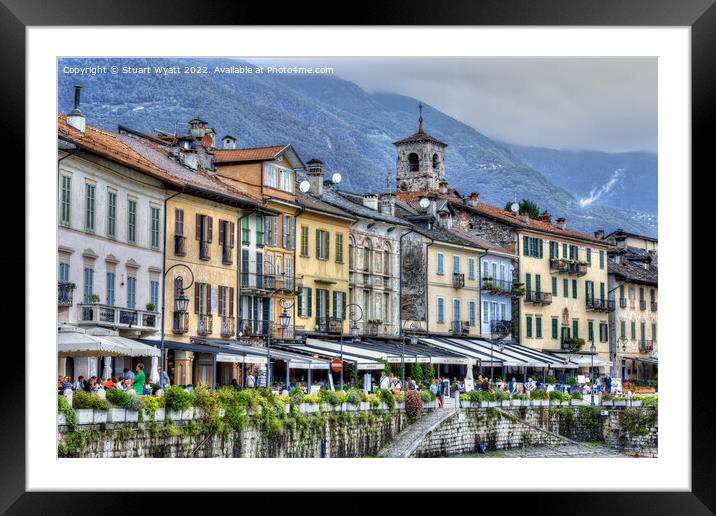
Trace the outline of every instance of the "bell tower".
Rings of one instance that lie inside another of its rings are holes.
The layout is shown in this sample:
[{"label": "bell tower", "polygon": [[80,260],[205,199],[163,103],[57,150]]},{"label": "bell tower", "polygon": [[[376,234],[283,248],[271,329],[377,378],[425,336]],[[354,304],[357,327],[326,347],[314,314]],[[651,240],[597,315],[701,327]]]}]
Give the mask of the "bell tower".
[{"label": "bell tower", "polygon": [[432,190],[437,190],[445,175],[444,156],[444,151],[447,145],[426,133],[423,128],[422,103],[419,104],[418,132],[404,139],[394,142],[397,151],[396,182],[397,191],[402,192]]}]

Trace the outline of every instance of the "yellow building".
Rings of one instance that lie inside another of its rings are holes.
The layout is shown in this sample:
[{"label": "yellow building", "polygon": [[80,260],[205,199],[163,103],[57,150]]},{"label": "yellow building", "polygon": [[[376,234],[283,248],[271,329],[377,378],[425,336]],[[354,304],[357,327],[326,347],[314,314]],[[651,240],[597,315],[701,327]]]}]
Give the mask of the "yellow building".
[{"label": "yellow building", "polygon": [[[610,301],[608,291],[607,246],[598,239],[573,231],[559,231],[564,219],[559,219],[553,231],[543,231],[551,225],[544,221],[530,220],[525,223],[536,226],[534,230],[518,229],[519,279],[525,292],[520,299],[520,342],[524,345],[537,349],[557,351],[589,353],[593,342],[599,359],[595,363],[595,367],[603,367],[609,359],[609,336],[608,313],[614,310],[614,302]],[[581,367],[590,367],[589,360],[580,359]]]},{"label": "yellow building", "polygon": [[[310,189],[305,193],[299,192],[297,198],[301,211],[297,221],[298,243],[296,258],[296,268],[303,280],[297,299],[295,314],[297,331],[332,333],[349,332],[349,323],[346,311],[349,288],[348,239],[350,226],[356,219],[340,209],[321,201],[322,187],[322,162],[312,159],[308,164],[309,169]],[[314,176],[320,167],[320,180]]]}]

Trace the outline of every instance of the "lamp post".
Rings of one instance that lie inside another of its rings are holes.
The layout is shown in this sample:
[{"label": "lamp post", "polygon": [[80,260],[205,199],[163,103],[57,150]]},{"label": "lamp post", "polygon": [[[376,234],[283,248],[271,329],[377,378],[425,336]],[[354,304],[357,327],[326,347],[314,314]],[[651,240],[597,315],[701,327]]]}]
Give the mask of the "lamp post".
[{"label": "lamp post", "polygon": [[623,354],[621,359],[622,363],[622,369],[621,373],[622,379],[625,379],[625,362],[624,355],[626,352],[628,339],[624,336],[620,336],[619,341],[621,344]]},{"label": "lamp post", "polygon": [[590,350],[591,354],[591,365],[590,369],[591,389],[590,404],[594,406],[594,391],[595,387],[594,382],[594,374],[593,370],[594,366],[594,357],[596,350],[593,335],[590,340],[591,342]]},{"label": "lamp post", "polygon": [[[358,322],[363,318],[363,312],[361,307],[353,302],[345,306],[349,316],[350,326],[350,330],[353,342],[356,342],[358,334]],[[339,385],[342,391],[344,384],[343,346],[343,321],[341,321],[340,342],[340,356],[341,364]],[[358,318],[356,316],[356,308],[359,312]]]},{"label": "lamp post", "polygon": [[[291,316],[289,310],[293,307],[293,303],[287,303],[284,298],[280,298],[279,303],[283,310],[279,318],[279,324],[285,334],[288,330],[291,320]],[[271,344],[272,324],[272,320],[267,328],[267,336],[266,340],[267,346],[267,358],[266,381],[266,387],[270,389],[271,383]],[[269,278],[273,278],[269,285],[274,289],[270,291],[269,297],[273,297],[276,293],[287,290],[284,285],[274,288],[276,281],[275,269],[273,263],[266,260],[264,262],[264,270],[266,270],[266,265],[269,265],[268,269],[269,273]]]},{"label": "lamp post", "polygon": [[182,280],[182,286],[179,291],[178,295],[175,299],[174,305],[175,313],[182,315],[187,314],[188,310],[189,299],[185,296],[185,291],[192,287],[194,280],[193,271],[186,265],[182,263],[179,263],[172,266],[164,272],[163,279],[164,279],[163,284],[164,293],[162,301],[162,319],[161,323],[160,352],[160,356],[162,371],[166,370],[164,361],[165,357],[164,344],[165,328],[165,295],[167,274],[176,267],[183,267],[187,269],[191,278],[191,282],[186,286],[183,285],[183,277]]}]

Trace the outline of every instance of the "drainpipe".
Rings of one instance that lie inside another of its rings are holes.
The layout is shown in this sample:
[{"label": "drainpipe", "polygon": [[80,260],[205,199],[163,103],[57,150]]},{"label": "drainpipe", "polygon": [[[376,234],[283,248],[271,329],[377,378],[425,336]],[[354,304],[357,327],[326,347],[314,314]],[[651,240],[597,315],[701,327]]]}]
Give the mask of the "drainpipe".
[{"label": "drainpipe", "polygon": [[[164,272],[162,275],[162,296],[161,327],[161,334],[160,341],[162,344],[162,350],[160,358],[160,364],[162,373],[166,372],[165,356],[163,342],[164,344],[165,328],[165,315],[166,277]],[[164,269],[166,269],[166,259],[167,237],[168,233],[167,228],[167,205],[168,201],[184,192],[184,187],[182,190],[164,199],[164,233],[163,260],[162,264]],[[160,377],[160,384],[161,382],[161,375]]]}]

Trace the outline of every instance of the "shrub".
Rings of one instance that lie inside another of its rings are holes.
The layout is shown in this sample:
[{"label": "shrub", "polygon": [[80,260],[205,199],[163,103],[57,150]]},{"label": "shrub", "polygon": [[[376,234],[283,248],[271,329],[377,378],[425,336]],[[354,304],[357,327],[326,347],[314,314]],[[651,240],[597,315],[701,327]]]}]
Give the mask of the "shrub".
[{"label": "shrub", "polygon": [[577,391],[573,391],[570,395],[571,399],[582,400],[583,398],[582,394],[581,393]]},{"label": "shrub", "polygon": [[347,393],[347,396],[346,401],[352,405],[357,406],[359,406],[362,400],[361,396],[359,392],[355,390],[352,390]]},{"label": "shrub", "polygon": [[422,383],[423,379],[423,371],[421,363],[417,362],[418,363],[415,363],[412,369],[412,379],[418,384]]},{"label": "shrub", "polygon": [[571,376],[567,378],[566,383],[566,384],[570,386],[577,385],[577,379],[574,377]]},{"label": "shrub", "polygon": [[133,391],[128,391],[129,397],[129,403],[128,410],[137,411],[141,408],[141,399],[139,395],[138,395]]},{"label": "shrub", "polygon": [[336,391],[335,394],[338,401],[338,404],[342,404],[347,402],[347,400],[348,394],[344,391]]},{"label": "shrub", "polygon": [[142,412],[148,415],[153,419],[157,409],[164,406],[164,398],[155,396],[148,395],[142,397],[141,402],[141,406]]},{"label": "shrub", "polygon": [[423,373],[424,379],[424,383],[427,385],[433,384],[432,383],[435,377],[435,370],[432,364],[432,363],[429,362],[425,367],[424,374]]},{"label": "shrub", "polygon": [[111,388],[106,391],[106,396],[107,400],[113,405],[122,408],[128,408],[130,404],[130,393]]},{"label": "shrub", "polygon": [[293,388],[289,393],[289,399],[291,404],[297,405],[303,403],[304,395],[303,391],[302,390],[298,388]]},{"label": "shrub", "polygon": [[550,384],[557,384],[557,379],[553,376],[547,375],[545,381],[545,383]]},{"label": "shrub", "polygon": [[377,389],[377,395],[379,400],[387,404],[390,410],[394,410],[396,405],[396,401],[394,396],[389,390],[384,388]]},{"label": "shrub", "polygon": [[413,421],[420,417],[422,412],[423,404],[420,394],[416,391],[408,391],[406,396],[405,407],[407,418]]},{"label": "shrub", "polygon": [[326,395],[322,396],[322,401],[326,402],[333,406],[337,406],[341,403],[337,394],[335,391],[331,391],[325,390]]},{"label": "shrub", "polygon": [[642,401],[642,406],[645,407],[654,406],[658,406],[658,397],[654,396],[643,397],[645,398]]},{"label": "shrub", "polygon": [[424,390],[420,392],[420,394],[421,398],[424,403],[428,403],[435,400],[435,394],[430,390]]},{"label": "shrub", "polygon": [[610,401],[614,399],[614,396],[608,393],[606,393],[602,395],[602,400],[605,401]]},{"label": "shrub", "polygon": [[58,411],[65,415],[66,423],[69,426],[76,426],[77,422],[76,414],[74,410],[70,405],[68,399],[63,395],[58,395]]},{"label": "shrub", "polygon": [[78,409],[93,409],[103,411],[105,411],[111,408],[111,404],[106,400],[85,391],[76,391],[73,396],[73,408]]},{"label": "shrub", "polygon": [[502,401],[509,400],[510,396],[508,392],[504,390],[500,389],[499,389],[494,392],[495,399],[498,401]]},{"label": "shrub", "polygon": [[204,413],[204,417],[208,419],[216,416],[218,409],[218,399],[214,392],[204,385],[198,385],[194,391],[194,405],[197,407],[202,409]]},{"label": "shrub", "polygon": [[517,393],[512,396],[512,399],[521,400],[529,400],[529,396],[525,393]]},{"label": "shrub", "polygon": [[166,389],[164,396],[166,407],[171,410],[178,411],[186,410],[193,406],[194,396],[180,386],[174,385]]},{"label": "shrub", "polygon": [[548,400],[549,396],[546,390],[542,389],[537,389],[530,392],[530,397],[531,399],[540,400]]},{"label": "shrub", "polygon": [[397,395],[395,397],[396,401],[399,402],[404,403],[406,400],[406,391],[402,391]]},{"label": "shrub", "polygon": [[321,402],[321,397],[317,394],[310,394],[308,395],[304,395],[302,398],[302,403],[311,404],[317,404]]}]

